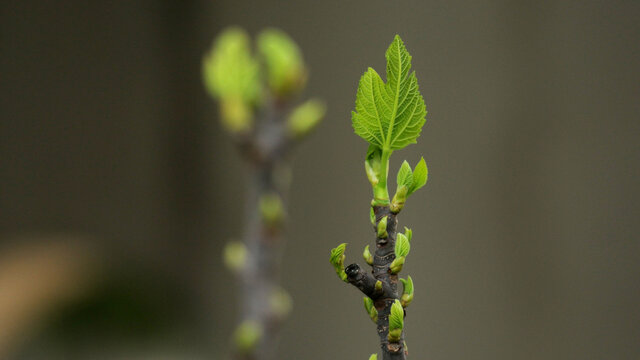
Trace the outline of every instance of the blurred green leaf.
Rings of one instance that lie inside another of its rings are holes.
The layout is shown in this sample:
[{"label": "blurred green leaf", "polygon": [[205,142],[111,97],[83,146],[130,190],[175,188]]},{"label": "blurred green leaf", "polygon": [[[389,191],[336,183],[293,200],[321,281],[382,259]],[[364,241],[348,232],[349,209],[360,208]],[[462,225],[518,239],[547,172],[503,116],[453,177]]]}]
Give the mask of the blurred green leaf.
[{"label": "blurred green leaf", "polygon": [[277,29],[266,29],[259,34],[257,41],[260,54],[263,58],[265,63],[268,83],[271,90],[279,97],[285,97],[291,94],[296,93],[302,89],[306,82],[306,71],[300,50],[294,41],[285,33]]}]

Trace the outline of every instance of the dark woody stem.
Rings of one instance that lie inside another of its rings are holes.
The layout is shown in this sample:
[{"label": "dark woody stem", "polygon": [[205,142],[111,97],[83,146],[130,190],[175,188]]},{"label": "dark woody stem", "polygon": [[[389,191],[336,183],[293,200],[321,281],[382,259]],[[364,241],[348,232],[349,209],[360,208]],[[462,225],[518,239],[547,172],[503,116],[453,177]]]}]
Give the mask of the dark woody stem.
[{"label": "dark woody stem", "polygon": [[[377,331],[380,338],[383,360],[406,360],[406,350],[404,346],[404,332],[398,341],[390,342],[388,338],[389,328],[389,317],[391,306],[395,300],[400,298],[398,291],[398,276],[390,272],[390,266],[395,257],[395,246],[397,221],[396,214],[392,213],[388,206],[373,206],[376,222],[374,229],[374,233],[381,219],[387,216],[387,237],[381,238],[376,236],[376,249],[371,272],[366,272],[356,264],[349,265],[345,269],[349,283],[355,286],[374,301],[374,305],[378,313]],[[379,280],[382,284],[382,291],[376,291],[375,284]]]}]

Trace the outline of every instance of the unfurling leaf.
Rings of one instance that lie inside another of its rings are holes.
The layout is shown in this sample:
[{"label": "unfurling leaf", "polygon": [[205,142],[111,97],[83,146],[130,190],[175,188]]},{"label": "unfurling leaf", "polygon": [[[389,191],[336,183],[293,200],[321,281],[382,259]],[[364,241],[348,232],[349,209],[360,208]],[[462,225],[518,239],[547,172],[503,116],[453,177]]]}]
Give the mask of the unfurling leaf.
[{"label": "unfurling leaf", "polygon": [[404,323],[404,310],[399,300],[396,299],[391,307],[389,318],[389,332],[388,341],[395,342],[399,341],[403,329]]},{"label": "unfurling leaf", "polygon": [[365,161],[365,168],[367,176],[372,186],[375,187],[378,183],[381,176],[380,172],[381,168],[381,150],[377,146],[369,145]]},{"label": "unfurling leaf", "polygon": [[403,293],[401,297],[401,303],[404,308],[405,308],[410,304],[413,299],[414,295],[414,289],[413,282],[411,276],[408,276],[406,280],[401,278],[400,280],[403,284]]},{"label": "unfurling leaf", "polygon": [[425,161],[422,157],[416,166],[413,172],[413,181],[412,185],[409,190],[409,195],[411,194],[425,185],[428,179],[428,169]]},{"label": "unfurling leaf", "polygon": [[386,73],[387,80],[385,84],[374,69],[369,68],[361,78],[358,87],[355,110],[352,114],[352,125],[356,133],[372,145],[385,150],[394,150],[401,149],[415,142],[420,133],[425,121],[426,109],[423,98],[419,91],[415,73],[409,73],[411,66],[411,57],[400,38],[397,34],[385,54],[387,60]]},{"label": "unfurling leaf", "polygon": [[410,243],[408,239],[404,234],[398,232],[395,245],[395,251],[396,257],[406,257],[408,254],[410,250]]},{"label": "unfurling leaf", "polygon": [[372,354],[369,359],[370,360],[377,360],[377,354]]},{"label": "unfurling leaf", "polygon": [[377,310],[374,306],[373,300],[366,296],[363,298],[364,302],[364,306],[367,313],[371,319],[374,323],[377,323],[378,318],[378,314]]},{"label": "unfurling leaf", "polygon": [[345,257],[344,253],[346,248],[347,243],[342,243],[335,248],[331,250],[330,261],[340,279],[346,282],[348,282],[346,274],[344,270],[344,263]]},{"label": "unfurling leaf", "polygon": [[304,87],[306,80],[306,71],[302,56],[298,47],[295,43],[288,35],[281,31],[276,29],[268,29],[259,34],[257,41],[259,51],[263,58],[266,66],[268,84],[273,93],[280,97],[285,97],[298,92]]},{"label": "unfurling leaf", "polygon": [[295,108],[287,120],[287,129],[290,135],[294,138],[300,138],[306,135],[314,129],[324,116],[326,111],[326,108],[324,104],[318,100],[312,99]]}]

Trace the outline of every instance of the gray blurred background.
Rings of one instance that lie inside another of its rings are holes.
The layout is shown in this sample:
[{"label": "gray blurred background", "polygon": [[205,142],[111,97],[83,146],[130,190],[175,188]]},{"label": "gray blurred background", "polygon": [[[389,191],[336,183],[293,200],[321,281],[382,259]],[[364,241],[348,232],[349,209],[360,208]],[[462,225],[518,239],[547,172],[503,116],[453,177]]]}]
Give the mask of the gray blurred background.
[{"label": "gray blurred background", "polygon": [[240,25],[253,34],[270,25],[286,30],[300,44],[311,72],[305,96],[323,97],[329,108],[325,123],[296,151],[284,283],[296,303],[282,337],[283,359],[364,359],[378,348],[376,331],[362,308],[360,293],[338,281],[328,262],[329,248],[348,241],[347,259],[359,261],[362,248],[373,240],[367,217],[371,193],[362,164],[367,145],[351,131],[350,118],[358,79],[368,66],[384,71],[384,51],[396,33],[401,34],[411,54],[428,110],[427,123],[418,143],[392,156],[392,175],[404,158],[414,164],[424,154],[431,173],[428,185],[410,199],[399,220],[415,232],[412,253],[405,268],[415,281],[416,298],[408,311],[406,326],[411,359],[636,359],[640,357],[640,189],[640,2],[636,1],[222,1],[2,1],[0,7],[0,359],[224,359],[236,308],[234,280],[219,262],[222,243],[241,234],[244,167],[218,122],[217,105],[206,96],[200,80],[201,58],[218,32],[229,25]]}]

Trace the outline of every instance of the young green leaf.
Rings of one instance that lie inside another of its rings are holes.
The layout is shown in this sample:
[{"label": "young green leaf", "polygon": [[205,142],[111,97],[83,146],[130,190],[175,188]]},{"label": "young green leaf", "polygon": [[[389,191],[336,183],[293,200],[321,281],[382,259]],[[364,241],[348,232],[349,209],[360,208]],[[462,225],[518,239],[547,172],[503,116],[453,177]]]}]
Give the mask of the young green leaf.
[{"label": "young green leaf", "polygon": [[413,181],[413,176],[411,168],[408,162],[405,160],[402,164],[398,172],[397,177],[397,184],[398,188],[402,186],[406,186],[407,188],[411,188]]},{"label": "young green leaf", "polygon": [[400,37],[396,35],[385,55],[387,61],[386,72],[387,81],[386,85],[374,69],[369,68],[361,78],[357,93],[355,110],[352,114],[352,124],[356,134],[360,136],[371,144],[385,150],[394,150],[401,149],[410,144],[415,143],[425,122],[426,110],[423,98],[419,91],[415,72],[408,74],[411,67],[411,56],[406,49]]},{"label": "young green leaf", "polygon": [[259,79],[259,69],[258,62],[251,56],[249,36],[240,28],[231,28],[224,31],[216,40],[210,52],[205,57],[203,61],[203,74],[205,86],[211,96],[220,100],[221,119],[224,126],[233,133],[248,131],[252,124],[253,111],[252,107],[258,102],[261,94],[261,87]]},{"label": "young green leaf", "polygon": [[259,51],[264,59],[267,71],[267,80],[272,91],[279,96],[286,96],[301,90],[306,81],[306,71],[302,56],[298,47],[292,39],[285,33],[276,29],[268,29],[259,34],[257,41]]},{"label": "young green leaf", "polygon": [[369,145],[365,161],[365,169],[369,180],[371,185],[375,187],[378,183],[381,175],[380,173],[381,161],[381,150],[375,146]]},{"label": "young green leaf", "polygon": [[330,261],[334,268],[337,274],[343,281],[347,282],[347,276],[344,270],[344,263],[345,257],[344,253],[346,248],[347,243],[342,243],[335,248],[331,250]]},{"label": "young green leaf", "polygon": [[412,185],[409,190],[409,195],[411,194],[425,185],[428,179],[428,169],[425,161],[423,157],[416,166],[413,172],[413,181]]},{"label": "young green leaf", "polygon": [[410,250],[410,243],[408,239],[404,234],[398,232],[395,245],[395,251],[396,257],[406,257],[408,254]]},{"label": "young green leaf", "polygon": [[367,313],[371,319],[374,323],[377,323],[378,318],[378,314],[377,310],[374,306],[373,300],[366,296],[363,298],[364,302],[364,306]]},{"label": "young green leaf", "polygon": [[377,354],[372,354],[369,359],[370,360],[377,360]]},{"label": "young green leaf", "polygon": [[216,40],[212,49],[209,54],[205,56],[203,63],[203,69],[204,81],[207,89],[214,97],[227,98],[237,98],[246,102],[255,101],[259,95],[260,89],[258,64],[251,55],[250,48],[250,40],[248,36],[241,28],[231,28],[224,31]]},{"label": "young green leaf", "polygon": [[391,307],[389,318],[389,341],[398,341],[400,338],[404,324],[404,310],[399,300],[396,299]]}]

